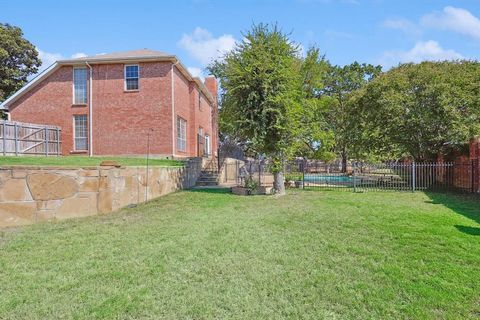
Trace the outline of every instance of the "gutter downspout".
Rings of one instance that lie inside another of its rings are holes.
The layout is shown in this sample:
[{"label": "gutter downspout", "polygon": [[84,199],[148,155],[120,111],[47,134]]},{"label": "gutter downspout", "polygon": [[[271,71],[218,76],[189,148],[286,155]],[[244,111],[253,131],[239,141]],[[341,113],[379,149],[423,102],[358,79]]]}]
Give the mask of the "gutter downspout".
[{"label": "gutter downspout", "polygon": [[86,60],[86,65],[88,66],[90,70],[89,85],[89,156],[92,157],[93,155],[93,106],[92,108],[93,103],[92,98],[93,100],[93,69],[90,64]]},{"label": "gutter downspout", "polygon": [[176,135],[175,124],[176,126],[175,117],[175,98],[174,73],[174,69],[177,64],[178,64],[178,59],[176,62],[172,64],[171,73],[171,94],[172,114],[172,157],[175,158],[176,141],[175,137]]}]

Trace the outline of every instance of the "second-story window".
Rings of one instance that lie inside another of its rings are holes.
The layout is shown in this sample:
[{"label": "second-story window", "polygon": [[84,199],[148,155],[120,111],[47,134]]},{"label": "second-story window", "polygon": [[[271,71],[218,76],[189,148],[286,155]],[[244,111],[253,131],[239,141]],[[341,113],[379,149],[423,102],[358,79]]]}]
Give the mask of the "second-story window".
[{"label": "second-story window", "polygon": [[139,66],[137,65],[126,65],[125,68],[125,90],[129,91],[130,90],[139,90]]},{"label": "second-story window", "polygon": [[76,104],[86,104],[87,102],[87,69],[85,68],[75,68],[74,67],[73,72],[74,92],[73,103]]}]

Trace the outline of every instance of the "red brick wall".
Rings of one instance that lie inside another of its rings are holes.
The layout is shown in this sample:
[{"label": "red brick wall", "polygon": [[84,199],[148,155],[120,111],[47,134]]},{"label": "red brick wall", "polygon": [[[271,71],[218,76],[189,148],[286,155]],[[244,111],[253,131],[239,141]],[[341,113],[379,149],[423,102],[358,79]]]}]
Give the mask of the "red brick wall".
[{"label": "red brick wall", "polygon": [[[186,155],[190,156],[194,156],[198,155],[198,136],[199,128],[202,127],[204,136],[208,134],[211,138],[211,140],[215,139],[217,133],[213,129],[212,111],[214,106],[200,90],[194,82],[189,82],[181,72],[175,68],[175,115],[181,117],[187,121],[187,153],[184,153],[176,149],[176,155],[181,157]],[[212,151],[217,150],[211,141],[211,149]]]},{"label": "red brick wall", "polygon": [[[187,80],[178,69],[174,67],[175,95],[175,115],[172,120],[172,72],[172,62],[149,62],[140,64],[140,75],[139,92],[124,92],[124,64],[113,64],[93,65],[93,155],[133,155],[146,153],[147,133],[151,134],[150,153],[157,155],[187,157],[197,156],[197,132],[200,125],[204,128],[204,132],[216,137],[212,128],[212,115],[208,100],[204,96],[202,110],[198,109],[198,98],[199,90],[196,84]],[[62,127],[62,154],[68,155],[73,153],[73,114],[88,114],[88,105],[74,106],[72,102],[72,84],[73,68],[64,65],[10,106],[11,119],[16,121],[56,125]],[[187,121],[187,152],[176,151],[176,118],[177,114]],[[175,144],[175,150],[171,143]]]},{"label": "red brick wall", "polygon": [[72,67],[62,67],[45,79],[39,84],[20,98],[9,108],[11,117],[11,120],[32,123],[56,125],[62,127],[62,154],[68,154],[73,148],[73,140],[72,127],[74,114],[88,114],[88,108],[84,106],[73,106],[72,74],[73,70]]},{"label": "red brick wall", "polygon": [[94,154],[145,154],[147,150],[147,135],[150,130],[150,150],[151,154],[172,155],[171,82],[171,63],[163,62],[156,62],[152,63],[140,63],[140,74],[139,91],[124,92],[124,64],[109,64],[94,66],[93,105],[93,122],[94,126],[93,145]]}]

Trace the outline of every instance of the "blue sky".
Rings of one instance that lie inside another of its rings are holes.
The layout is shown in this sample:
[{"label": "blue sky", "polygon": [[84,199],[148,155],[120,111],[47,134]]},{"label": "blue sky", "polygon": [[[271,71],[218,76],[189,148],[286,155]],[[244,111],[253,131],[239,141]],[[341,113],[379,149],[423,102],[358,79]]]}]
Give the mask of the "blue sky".
[{"label": "blue sky", "polygon": [[145,1],[141,0],[75,1],[14,1],[0,0],[0,22],[13,24],[22,28],[26,37],[39,49],[46,66],[57,59],[142,48],[149,48],[176,54],[191,71],[196,74],[203,69],[209,60],[223,51],[230,49],[241,36],[241,32],[249,29],[252,23],[267,22],[277,22],[284,31],[292,32],[291,37],[305,48],[313,44],[318,45],[332,63],[343,65],[355,61],[381,64],[388,68],[401,62],[413,61],[454,59],[459,58],[480,59],[480,0],[303,0],[280,1],[268,0],[247,0],[227,1],[207,0]]}]

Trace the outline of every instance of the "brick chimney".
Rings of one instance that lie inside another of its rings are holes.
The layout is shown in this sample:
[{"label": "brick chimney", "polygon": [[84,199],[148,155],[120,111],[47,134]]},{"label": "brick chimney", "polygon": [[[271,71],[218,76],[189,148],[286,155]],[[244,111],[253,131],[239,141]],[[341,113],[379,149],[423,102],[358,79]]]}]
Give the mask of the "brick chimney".
[{"label": "brick chimney", "polygon": [[209,92],[211,93],[215,100],[216,101],[217,101],[218,93],[218,84],[216,78],[212,76],[208,76],[210,77],[206,77],[204,83]]},{"label": "brick chimney", "polygon": [[207,89],[212,95],[214,99],[214,104],[212,112],[212,119],[213,121],[212,126],[212,149],[214,157],[218,157],[219,138],[218,119],[218,83],[216,78],[212,76],[208,76],[210,77],[206,77],[204,83]]}]

